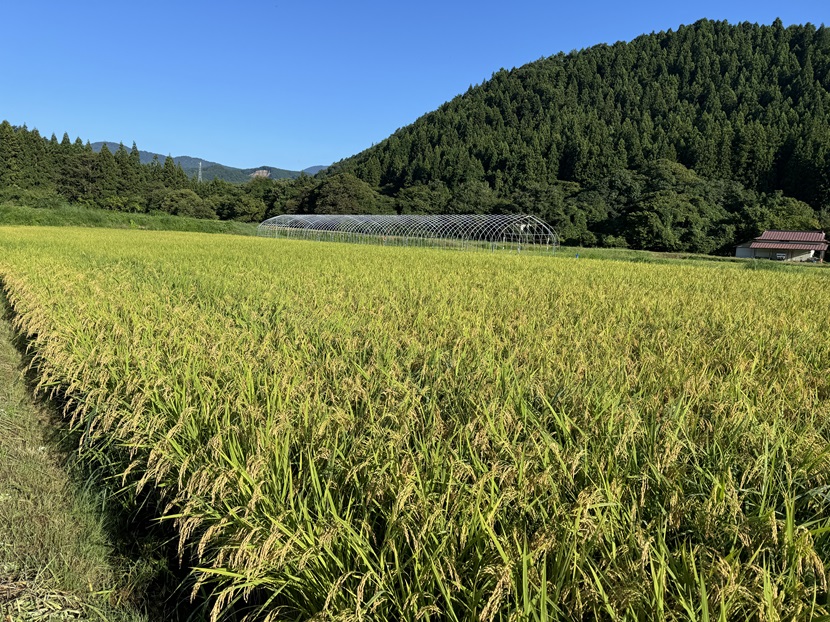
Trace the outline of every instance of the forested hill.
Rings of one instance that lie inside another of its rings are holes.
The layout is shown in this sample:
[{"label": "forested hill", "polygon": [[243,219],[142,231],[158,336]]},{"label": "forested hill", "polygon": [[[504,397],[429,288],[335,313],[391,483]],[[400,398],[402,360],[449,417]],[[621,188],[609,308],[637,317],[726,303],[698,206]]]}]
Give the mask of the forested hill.
[{"label": "forested hill", "polygon": [[554,56],[508,71],[502,71],[377,145],[316,175],[283,180],[246,173],[244,183],[231,184],[217,178],[200,184],[169,156],[143,165],[137,147],[95,150],[84,141],[41,137],[37,130],[0,123],[0,201],[44,207],[69,202],[123,211],[160,211],[172,214],[257,221],[279,213],[416,213],[525,212],[548,219],[567,244],[622,246],[654,250],[731,254],[735,245],[767,229],[830,229],[830,31],[823,27],[743,24],[703,21],[671,31],[644,35],[632,41]]},{"label": "forested hill", "polygon": [[328,174],[349,173],[420,211],[521,209],[545,215],[573,241],[627,243],[641,247],[713,251],[766,225],[817,227],[828,223],[825,211],[830,210],[830,31],[827,27],[739,24],[702,20],[692,25],[567,54],[559,54],[509,71],[505,69],[370,149],[330,167]]}]

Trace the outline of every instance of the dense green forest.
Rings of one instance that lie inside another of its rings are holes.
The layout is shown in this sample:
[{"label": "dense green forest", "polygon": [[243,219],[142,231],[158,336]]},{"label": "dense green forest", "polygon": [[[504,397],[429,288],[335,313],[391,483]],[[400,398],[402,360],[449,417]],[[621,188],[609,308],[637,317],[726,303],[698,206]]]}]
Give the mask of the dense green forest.
[{"label": "dense green forest", "polygon": [[269,211],[275,213],[291,208],[290,200],[310,182],[307,176],[293,184],[289,180],[253,179],[244,184],[234,184],[218,179],[200,184],[192,178],[169,156],[162,162],[158,157],[143,165],[135,143],[129,151],[121,144],[114,152],[104,144],[97,153],[91,145],[78,138],[73,142],[66,133],[60,141],[53,135],[50,139],[43,138],[37,130],[13,126],[5,121],[0,124],[0,202],[14,203],[36,207],[57,207],[66,203],[134,213],[158,212],[182,216],[255,222],[262,220]]},{"label": "dense green forest", "polygon": [[830,32],[826,27],[767,25],[702,21],[671,31],[644,35],[632,41],[556,55],[509,71],[503,70],[368,150],[338,163],[313,178],[304,175],[295,180],[253,179],[240,185],[215,180],[199,185],[169,158],[142,165],[137,148],[95,151],[80,140],[42,138],[36,130],[0,123],[0,200],[45,206],[65,201],[121,211],[166,213],[254,222],[281,212],[353,213],[360,212],[524,212],[542,216],[558,229],[565,243],[728,254],[732,246],[767,228],[813,229],[830,225]]},{"label": "dense green forest", "polygon": [[632,42],[598,46],[575,53],[555,55],[510,71],[504,70],[368,150],[333,166],[327,174],[349,173],[420,211],[521,210],[540,214],[558,227],[567,240],[591,244],[623,244],[658,250],[719,251],[765,227],[827,227],[830,207],[830,31],[827,27],[737,24],[704,20],[677,30],[641,36]]}]

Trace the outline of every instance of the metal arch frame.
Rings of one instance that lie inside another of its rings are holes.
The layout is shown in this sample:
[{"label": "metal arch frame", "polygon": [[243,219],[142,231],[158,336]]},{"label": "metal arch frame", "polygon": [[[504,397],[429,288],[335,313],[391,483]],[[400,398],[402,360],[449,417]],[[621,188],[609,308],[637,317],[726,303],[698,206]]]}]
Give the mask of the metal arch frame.
[{"label": "metal arch frame", "polygon": [[267,219],[258,226],[257,235],[271,237],[285,237],[332,241],[400,245],[439,246],[457,248],[507,249],[519,252],[526,249],[553,252],[559,247],[559,239],[554,229],[538,218],[524,214],[487,214],[389,215],[284,214]]}]

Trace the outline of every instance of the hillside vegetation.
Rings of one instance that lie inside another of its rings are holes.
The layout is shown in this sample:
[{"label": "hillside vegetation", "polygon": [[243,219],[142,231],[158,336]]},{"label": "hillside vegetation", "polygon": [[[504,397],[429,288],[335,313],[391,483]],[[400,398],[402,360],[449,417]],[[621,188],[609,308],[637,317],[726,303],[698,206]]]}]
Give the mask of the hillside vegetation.
[{"label": "hillside vegetation", "polygon": [[330,173],[348,173],[415,208],[424,211],[519,210],[538,213],[559,227],[567,241],[623,243],[650,249],[713,251],[766,227],[827,227],[830,207],[830,31],[827,27],[737,24],[704,20],[672,31],[644,35],[628,43],[602,45],[569,54],[559,54],[509,71],[501,70],[490,79],[396,133],[378,145],[332,167]]},{"label": "hillside vegetation", "polygon": [[417,621],[566,620],[820,620],[830,614],[830,432],[827,313],[816,313],[813,293],[826,285],[823,270],[747,270],[752,264],[721,262],[658,264],[154,232],[0,228],[0,273],[19,329],[28,339],[40,390],[65,398],[73,426],[81,437],[80,454],[103,460],[128,499],[141,489],[143,502],[175,524],[196,583],[215,594],[214,614],[251,613],[251,619]]},{"label": "hillside vegetation", "polygon": [[516,69],[498,71],[486,82],[473,88],[367,150],[311,178],[302,174],[296,180],[254,179],[238,185],[220,181],[198,184],[170,157],[143,165],[138,149],[102,147],[99,153],[79,139],[44,139],[36,131],[0,123],[0,198],[36,207],[66,201],[126,212],[161,211],[181,215],[255,222],[283,212],[330,213],[402,212],[413,213],[524,212],[540,216],[556,227],[565,243],[683,252],[730,254],[733,246],[768,228],[813,229],[830,227],[830,32],[826,27],[740,24],[704,20],[674,31],[654,33],[633,40],[545,58]]}]

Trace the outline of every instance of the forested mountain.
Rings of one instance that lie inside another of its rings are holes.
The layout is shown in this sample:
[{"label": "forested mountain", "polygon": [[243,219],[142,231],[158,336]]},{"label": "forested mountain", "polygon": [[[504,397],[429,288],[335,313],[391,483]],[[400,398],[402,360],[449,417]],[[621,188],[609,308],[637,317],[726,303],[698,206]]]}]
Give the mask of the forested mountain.
[{"label": "forested mountain", "polygon": [[310,167],[303,169],[302,172],[308,175],[314,175],[322,171],[327,169],[328,167],[324,165],[318,165]]},{"label": "forested mountain", "polygon": [[[274,179],[293,179],[299,177],[302,172],[289,170],[268,166],[263,166],[255,168],[241,169],[189,156],[174,156],[173,161],[190,177],[197,177],[200,163],[202,167],[202,180],[207,181],[218,179],[234,183],[243,183],[249,180],[256,171],[267,171],[267,177]],[[151,164],[154,159],[162,162],[166,159],[163,155],[139,149],[139,156],[142,164]],[[91,143],[91,147],[97,154],[105,144],[111,152],[115,153],[119,148],[119,143],[104,141]],[[311,167],[319,170],[326,167]],[[309,174],[308,169],[303,172]]]},{"label": "forested mountain", "polygon": [[765,228],[810,229],[830,227],[830,32],[826,27],[740,24],[703,20],[675,31],[654,33],[632,40],[549,57],[516,69],[503,70],[375,146],[312,177],[302,174],[295,181],[245,175],[246,183],[232,184],[216,179],[199,185],[170,157],[143,164],[137,147],[96,150],[79,140],[43,138],[34,130],[0,123],[0,199],[39,205],[68,201],[127,211],[154,211],[254,221],[282,212],[331,213],[389,212],[442,213],[519,211],[539,215],[555,226],[566,243],[712,253],[731,253],[733,245],[756,235]]},{"label": "forested mountain", "polygon": [[570,54],[559,54],[509,71],[505,69],[370,149],[330,167],[328,175],[349,174],[416,209],[425,211],[520,210],[538,213],[552,221],[570,241],[617,243],[668,250],[718,250],[764,226],[827,226],[830,203],[830,31],[826,27],[740,24],[704,20],[672,31],[644,35],[628,43],[601,45]]}]

